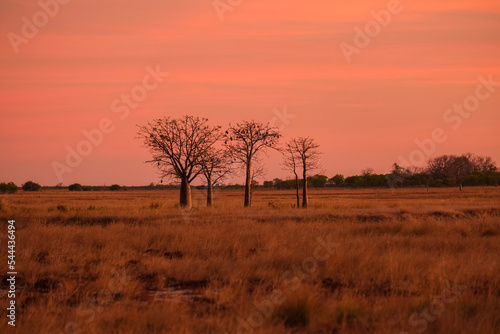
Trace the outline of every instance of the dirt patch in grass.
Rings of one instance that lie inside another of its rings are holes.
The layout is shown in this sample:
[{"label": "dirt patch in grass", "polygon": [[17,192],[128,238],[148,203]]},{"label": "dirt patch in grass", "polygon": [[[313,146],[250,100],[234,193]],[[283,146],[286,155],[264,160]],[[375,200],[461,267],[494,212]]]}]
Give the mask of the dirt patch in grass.
[{"label": "dirt patch in grass", "polygon": [[356,220],[363,223],[366,222],[381,222],[388,221],[393,219],[393,217],[386,215],[379,214],[377,215],[357,215]]},{"label": "dirt patch in grass", "polygon": [[36,292],[43,293],[48,293],[59,288],[60,286],[60,282],[54,279],[50,278],[43,278],[36,280],[36,281],[33,286],[33,290]]},{"label": "dirt patch in grass", "polygon": [[74,216],[66,218],[61,217],[57,217],[47,220],[47,224],[53,224],[67,226],[67,225],[90,226],[105,226],[117,221],[119,217],[113,216],[108,216],[86,217],[80,217]]},{"label": "dirt patch in grass", "polygon": [[450,219],[463,218],[464,216],[463,214],[459,212],[439,211],[434,211],[427,214],[430,216],[439,219]]}]

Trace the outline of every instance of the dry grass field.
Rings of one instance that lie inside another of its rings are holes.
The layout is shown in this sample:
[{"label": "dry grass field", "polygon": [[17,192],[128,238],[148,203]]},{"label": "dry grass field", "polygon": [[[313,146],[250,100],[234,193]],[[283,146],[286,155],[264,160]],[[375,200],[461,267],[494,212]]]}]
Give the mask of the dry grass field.
[{"label": "dry grass field", "polygon": [[[295,198],[292,192],[257,190],[254,194],[253,208],[243,209],[243,191],[225,190],[215,192],[215,208],[204,208],[204,191],[193,189],[194,209],[188,212],[177,208],[178,194],[174,191],[73,192],[58,190],[0,196],[0,248],[6,264],[7,219],[15,219],[17,228],[17,314],[16,333],[382,333],[500,333],[500,188],[443,189],[311,190],[309,210],[291,208]],[[6,320],[6,270],[2,269],[0,324],[0,333],[13,332]]]}]

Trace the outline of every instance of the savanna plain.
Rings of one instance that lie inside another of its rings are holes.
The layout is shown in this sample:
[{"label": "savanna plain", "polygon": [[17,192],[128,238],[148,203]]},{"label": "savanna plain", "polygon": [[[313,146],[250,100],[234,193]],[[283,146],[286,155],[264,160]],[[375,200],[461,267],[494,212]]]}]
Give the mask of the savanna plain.
[{"label": "savanna plain", "polygon": [[293,191],[254,190],[252,208],[243,208],[243,190],[215,190],[214,207],[204,208],[204,190],[193,189],[193,210],[178,208],[178,190],[145,190],[70,192],[66,190],[44,190],[32,193],[20,192],[0,197],[0,226],[1,254],[5,254],[0,291],[0,333],[15,332],[7,324],[7,220],[16,220],[17,317],[15,333],[363,333],[500,333],[500,187],[453,189],[311,189],[309,209],[295,209]]}]

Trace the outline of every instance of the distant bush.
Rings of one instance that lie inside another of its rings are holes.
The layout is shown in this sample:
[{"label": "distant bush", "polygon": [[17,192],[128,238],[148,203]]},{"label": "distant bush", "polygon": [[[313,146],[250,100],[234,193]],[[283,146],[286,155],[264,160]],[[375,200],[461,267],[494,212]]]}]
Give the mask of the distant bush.
[{"label": "distant bush", "polygon": [[71,191],[83,191],[83,187],[82,185],[78,183],[75,183],[68,186],[68,190]]},{"label": "distant bush", "polygon": [[342,186],[344,183],[344,176],[340,174],[337,174],[328,180],[330,184],[331,185],[338,186]]},{"label": "distant bush", "polygon": [[150,208],[153,209],[157,209],[161,208],[163,204],[160,202],[153,202],[150,204]]},{"label": "distant bush", "polygon": [[17,192],[18,188],[13,182],[9,182],[8,184],[4,183],[0,183],[0,192],[3,193],[13,193]]},{"label": "distant bush", "polygon": [[18,188],[17,185],[12,182],[9,182],[7,185],[8,188],[7,193],[13,193],[17,192]]},{"label": "distant bush", "polygon": [[328,179],[329,178],[325,175],[323,175],[317,174],[313,176],[309,176],[307,179],[308,185],[309,185],[314,188],[320,188],[324,187]]},{"label": "distant bush", "polygon": [[311,306],[309,301],[299,296],[292,300],[288,300],[277,308],[276,316],[277,320],[280,320],[284,322],[285,327],[290,328],[298,328],[303,327],[308,325],[310,321],[311,310]]},{"label": "distant bush", "polygon": [[22,189],[25,191],[39,191],[41,188],[41,186],[37,183],[30,181],[29,181],[24,184],[23,183]]},{"label": "distant bush", "polygon": [[83,191],[91,191],[94,189],[90,186],[83,186]]},{"label": "distant bush", "polygon": [[266,188],[273,188],[274,185],[273,181],[264,181],[263,183],[263,187]]},{"label": "distant bush", "polygon": [[117,191],[121,189],[121,186],[117,184],[112,184],[114,185],[110,186],[109,190],[112,191]]},{"label": "distant bush", "polygon": [[65,205],[59,205],[56,207],[58,211],[63,212],[67,212],[69,210],[67,206]]}]

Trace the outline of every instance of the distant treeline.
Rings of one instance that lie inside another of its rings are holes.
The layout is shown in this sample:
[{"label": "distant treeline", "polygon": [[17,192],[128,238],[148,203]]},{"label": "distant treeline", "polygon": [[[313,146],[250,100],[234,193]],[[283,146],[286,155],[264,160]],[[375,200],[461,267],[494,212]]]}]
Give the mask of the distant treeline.
[{"label": "distant treeline", "polygon": [[[338,174],[330,178],[328,176],[320,174],[308,177],[308,186],[313,188],[336,187],[361,188],[384,187],[396,188],[401,187],[453,187],[460,186],[456,178],[436,178],[425,172],[403,176],[391,173],[387,174],[369,174],[357,175],[346,177]],[[498,186],[500,182],[500,172],[490,172],[488,173],[476,173],[463,178],[462,186]],[[295,180],[284,180],[276,178],[271,181],[264,181],[262,186],[263,188],[284,189],[295,189]],[[302,187],[302,180],[299,180],[300,187]]]},{"label": "distant treeline", "polygon": [[[365,170],[359,175],[345,177],[339,174],[329,178],[325,175],[318,174],[307,178],[308,186],[317,188],[328,187],[349,187],[353,188],[386,187],[394,188],[401,187],[450,187],[457,186],[461,188],[463,186],[498,186],[500,179],[500,174],[496,165],[490,157],[485,157],[469,153],[458,156],[456,155],[443,155],[430,160],[425,168],[410,167],[404,168],[395,163],[390,173],[386,174],[376,174],[369,168]],[[282,180],[277,178],[271,181],[264,181],[263,188],[288,189],[293,189],[295,186],[295,180]],[[299,183],[304,183],[300,179]]]},{"label": "distant treeline", "polygon": [[[456,178],[436,178],[426,172],[419,172],[405,175],[391,173],[387,174],[374,174],[374,173],[350,176],[348,177],[338,174],[330,178],[326,175],[318,174],[308,177],[308,186],[314,188],[342,187],[349,188],[363,188],[382,187],[389,188],[412,187],[453,187],[460,186]],[[22,189],[26,191],[36,191],[42,189],[67,189],[71,191],[95,191],[158,190],[179,189],[180,186],[176,184],[153,184],[146,186],[122,186],[118,187],[102,186],[87,186],[75,187],[72,185],[68,187],[56,186],[46,186],[38,188]],[[500,173],[495,171],[483,173],[475,173],[467,176],[463,179],[462,186],[498,186],[500,183]],[[253,187],[257,189],[271,189],[286,190],[295,188],[295,181],[276,178],[272,180],[264,181],[262,185],[257,182],[253,181]],[[11,182],[10,184],[0,183],[0,193],[14,193],[19,189]],[[244,189],[244,184],[232,184],[228,185],[216,185],[215,188],[222,189]],[[206,189],[206,186],[202,185],[194,187],[198,189]],[[303,181],[299,179],[299,186],[302,187]]]},{"label": "distant treeline", "polygon": [[[425,168],[410,167],[404,168],[395,163],[390,174],[375,174],[371,168],[363,170],[360,175],[345,177],[339,174],[332,177],[320,174],[307,177],[307,185],[314,188],[335,187],[361,188],[382,187],[396,188],[401,187],[438,187],[487,186],[498,186],[500,182],[500,173],[496,165],[490,157],[485,157],[469,153],[458,156],[454,155],[444,155],[430,160]],[[85,186],[76,183],[64,188],[61,183],[54,187],[42,187],[47,189],[67,189],[71,191],[102,191],[109,190],[113,191],[126,190],[147,190],[180,189],[179,184],[156,184],[152,183],[148,186],[122,186],[115,184],[108,186]],[[264,181],[262,185],[252,180],[252,188],[283,189],[294,189],[296,180],[290,179],[285,180],[277,178],[268,181]],[[14,193],[19,189],[13,182],[5,183],[1,182],[0,187],[0,193]],[[38,184],[29,180],[21,186],[24,191],[37,191],[43,188]],[[216,184],[215,188],[226,189],[243,189],[245,185],[235,184],[230,185]],[[303,179],[298,180],[299,187],[303,187]],[[197,186],[198,189],[205,189],[207,186]]]}]

